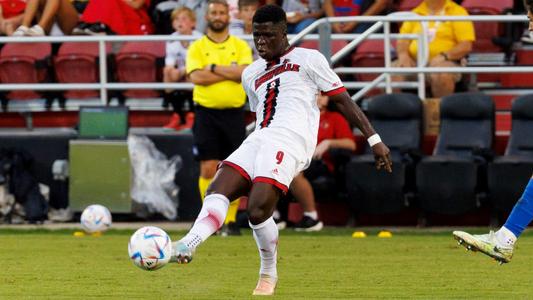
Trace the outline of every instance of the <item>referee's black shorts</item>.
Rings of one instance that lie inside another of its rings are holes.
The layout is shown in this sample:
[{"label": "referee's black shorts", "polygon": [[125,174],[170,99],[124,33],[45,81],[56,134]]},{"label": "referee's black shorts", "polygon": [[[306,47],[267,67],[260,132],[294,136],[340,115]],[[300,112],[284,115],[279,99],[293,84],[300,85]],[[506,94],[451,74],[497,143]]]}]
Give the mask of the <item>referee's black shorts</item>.
[{"label": "referee's black shorts", "polygon": [[197,160],[222,160],[228,157],[232,152],[238,148],[245,138],[245,114],[243,108],[219,109],[212,109],[196,105],[195,109],[196,113],[193,128],[194,142],[193,153]]}]

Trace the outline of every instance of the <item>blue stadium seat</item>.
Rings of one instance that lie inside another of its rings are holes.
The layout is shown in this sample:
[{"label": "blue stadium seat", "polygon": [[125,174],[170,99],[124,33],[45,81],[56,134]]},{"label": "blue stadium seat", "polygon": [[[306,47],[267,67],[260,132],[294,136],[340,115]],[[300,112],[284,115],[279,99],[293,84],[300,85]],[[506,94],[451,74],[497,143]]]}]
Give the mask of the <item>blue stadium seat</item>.
[{"label": "blue stadium seat", "polygon": [[393,174],[376,170],[374,159],[371,149],[367,146],[363,155],[353,157],[346,168],[346,183],[350,205],[358,212],[375,214],[399,212],[406,207],[406,195],[413,192],[414,186],[414,168],[417,155],[420,151],[422,131],[422,102],[415,94],[384,94],[370,99],[367,113],[375,129],[380,135],[385,144],[390,148],[393,162]]},{"label": "blue stadium seat", "polygon": [[440,132],[434,152],[434,155],[423,158],[416,168],[416,182],[420,205],[424,211],[433,213],[450,214],[460,214],[465,213],[479,206],[480,195],[486,192],[486,167],[494,137],[494,105],[490,96],[480,93],[460,93],[443,97],[440,106]]},{"label": "blue stadium seat", "polygon": [[519,199],[524,188],[527,184],[533,171],[533,94],[520,96],[514,100],[512,106],[512,127],[511,132],[504,156],[496,158],[493,163],[489,164],[488,173],[488,184],[489,198],[497,212],[509,213],[518,199]]}]

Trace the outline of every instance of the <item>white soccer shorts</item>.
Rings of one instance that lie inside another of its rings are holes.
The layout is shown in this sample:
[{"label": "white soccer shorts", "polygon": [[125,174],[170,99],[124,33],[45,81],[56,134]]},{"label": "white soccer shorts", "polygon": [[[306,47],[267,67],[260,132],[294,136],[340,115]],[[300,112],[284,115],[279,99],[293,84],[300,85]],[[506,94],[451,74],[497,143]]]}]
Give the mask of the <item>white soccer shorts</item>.
[{"label": "white soccer shorts", "polygon": [[288,142],[286,138],[282,138],[273,131],[263,129],[253,133],[243,142],[241,146],[230,155],[223,163],[235,169],[244,177],[253,183],[258,182],[262,182],[272,184],[281,190],[286,193],[294,177],[307,167],[309,159],[298,153],[295,148],[294,143]]}]

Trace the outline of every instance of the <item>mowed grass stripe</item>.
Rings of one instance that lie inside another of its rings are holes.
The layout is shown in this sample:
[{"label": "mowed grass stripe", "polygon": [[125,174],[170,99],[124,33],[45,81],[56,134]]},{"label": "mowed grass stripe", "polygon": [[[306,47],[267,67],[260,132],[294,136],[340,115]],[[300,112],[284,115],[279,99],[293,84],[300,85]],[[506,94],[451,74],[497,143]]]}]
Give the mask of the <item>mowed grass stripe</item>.
[{"label": "mowed grass stripe", "polygon": [[[519,240],[515,256],[510,264],[500,266],[484,255],[469,253],[455,243],[450,234],[419,231],[399,233],[388,239],[376,238],[374,231],[365,239],[351,239],[351,229],[329,229],[319,234],[281,233],[279,248],[279,285],[275,299],[355,299],[374,298],[419,299],[526,298],[533,297],[533,236],[529,232]],[[127,245],[131,231],[112,231],[100,237],[73,238],[71,231],[32,231],[0,230],[0,256],[2,263],[0,275],[0,299],[248,299],[256,283],[259,265],[258,252],[250,231],[245,231],[243,236],[226,238],[214,237],[200,247],[190,265],[169,265],[155,272],[141,271],[130,262],[127,253]],[[177,238],[183,234],[172,232],[170,237]]]}]

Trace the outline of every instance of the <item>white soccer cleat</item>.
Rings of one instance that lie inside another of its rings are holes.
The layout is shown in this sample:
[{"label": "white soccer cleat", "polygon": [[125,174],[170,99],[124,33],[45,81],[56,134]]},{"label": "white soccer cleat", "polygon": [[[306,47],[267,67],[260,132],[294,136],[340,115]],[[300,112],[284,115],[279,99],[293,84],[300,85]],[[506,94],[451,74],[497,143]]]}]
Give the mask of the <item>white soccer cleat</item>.
[{"label": "white soccer cleat", "polygon": [[13,32],[12,36],[26,36],[29,29],[27,26],[21,25]]},{"label": "white soccer cleat", "polygon": [[44,30],[41,26],[37,25],[35,25],[33,26],[27,30],[26,35],[31,36],[44,36],[46,35]]},{"label": "white soccer cleat", "polygon": [[493,258],[502,264],[510,262],[513,255],[514,248],[512,246],[502,245],[499,243],[494,232],[490,231],[488,234],[478,235],[472,235],[466,232],[460,231],[454,231],[453,234],[454,238],[458,241],[459,245],[463,245],[467,250],[475,251],[479,251]]},{"label": "white soccer cleat", "polygon": [[273,295],[276,287],[277,282],[277,278],[275,278],[265,274],[261,274],[256,287],[253,292],[252,295],[265,296],[269,296]]},{"label": "white soccer cleat", "polygon": [[180,241],[177,241],[172,243],[172,252],[170,262],[181,264],[187,264],[191,262],[193,257],[193,252],[195,252],[184,243]]}]

